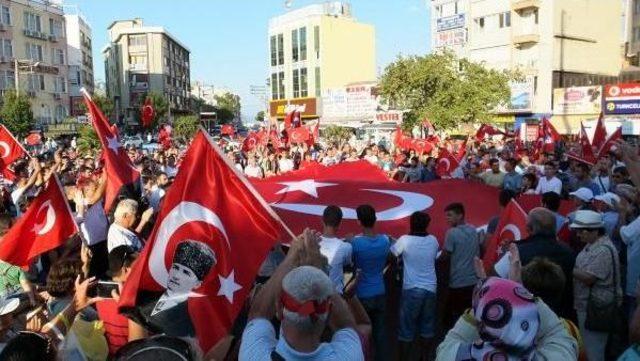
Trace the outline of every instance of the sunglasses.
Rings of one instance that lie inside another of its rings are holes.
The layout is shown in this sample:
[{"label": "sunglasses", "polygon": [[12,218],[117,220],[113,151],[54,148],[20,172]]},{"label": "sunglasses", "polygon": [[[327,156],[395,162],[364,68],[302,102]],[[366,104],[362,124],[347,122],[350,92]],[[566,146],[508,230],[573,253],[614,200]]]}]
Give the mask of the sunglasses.
[{"label": "sunglasses", "polygon": [[597,231],[597,229],[587,228],[577,228],[575,229],[576,233],[591,232]]}]

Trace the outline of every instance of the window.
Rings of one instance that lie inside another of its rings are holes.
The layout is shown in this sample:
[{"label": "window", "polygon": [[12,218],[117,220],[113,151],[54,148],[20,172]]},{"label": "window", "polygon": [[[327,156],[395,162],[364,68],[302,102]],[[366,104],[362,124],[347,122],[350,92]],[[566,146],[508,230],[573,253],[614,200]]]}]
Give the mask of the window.
[{"label": "window", "polygon": [[511,13],[509,12],[499,13],[499,27],[502,28],[510,27],[511,25]]},{"label": "window", "polygon": [[640,0],[634,0],[634,14],[638,15],[639,13],[640,15]]},{"label": "window", "polygon": [[300,96],[304,98],[308,96],[307,72],[307,68],[303,68],[301,69],[300,70]]},{"label": "window", "polygon": [[483,17],[478,18],[474,19],[474,21],[479,30],[483,30],[485,25],[485,18]]},{"label": "window", "polygon": [[291,39],[292,47],[292,58],[293,62],[295,62],[299,61],[299,48],[298,33],[298,29],[294,29],[291,33],[292,41]]},{"label": "window", "polygon": [[278,53],[278,65],[283,65],[284,63],[284,43],[283,34],[279,34],[277,35]]},{"label": "window", "polygon": [[6,71],[0,71],[0,89],[3,90],[10,89],[14,89],[15,87],[15,73],[12,71],[4,70]]},{"label": "window", "polygon": [[43,61],[43,56],[42,47],[43,46],[29,43],[26,43],[26,54],[25,52],[26,58],[27,58],[33,61]]},{"label": "window", "polygon": [[52,49],[52,63],[55,65],[63,65],[64,63],[64,51],[61,49]]},{"label": "window", "polygon": [[538,82],[538,76],[534,76],[533,80],[534,94],[535,95],[537,94]]},{"label": "window", "polygon": [[38,74],[29,74],[28,81],[28,90],[33,91],[37,91],[39,90],[44,91],[45,89],[44,75]]},{"label": "window", "polygon": [[66,79],[63,77],[55,77],[54,82],[54,91],[57,93],[65,93],[66,91]]},{"label": "window", "polygon": [[458,6],[458,1],[455,1],[454,6],[454,14],[458,14],[459,9]]},{"label": "window", "polygon": [[315,70],[315,93],[316,97],[320,97],[321,95],[321,76],[320,67],[316,67]]},{"label": "window", "polygon": [[299,75],[299,71],[300,70],[297,69],[293,70],[293,97],[295,98],[299,98],[300,96],[300,92]]},{"label": "window", "polygon": [[130,56],[129,57],[129,63],[132,64],[146,64],[147,62],[147,57],[145,56],[136,55],[132,55]]},{"label": "window", "polygon": [[270,46],[271,62],[271,66],[276,66],[277,64],[277,51],[276,38],[275,36],[271,36],[270,39]]},{"label": "window", "polygon": [[443,6],[439,5],[435,7],[435,12],[437,15],[437,17],[442,17],[442,7]]},{"label": "window", "polygon": [[24,25],[26,30],[41,32],[41,24],[40,20],[41,20],[40,16],[30,12],[24,12]]},{"label": "window", "polygon": [[67,116],[67,112],[66,107],[65,107],[61,105],[57,105],[56,107],[55,116],[56,121],[61,121]]},{"label": "window", "polygon": [[535,11],[534,9],[534,14],[535,24],[538,24],[539,20],[539,14],[537,8]]},{"label": "window", "polygon": [[270,82],[271,84],[271,98],[272,100],[279,99],[278,92],[278,77],[277,73],[272,73]]},{"label": "window", "polygon": [[307,44],[306,27],[303,27],[299,29],[299,36],[300,50],[299,48],[300,56],[300,60],[304,61],[307,60]]},{"label": "window", "polygon": [[284,99],[285,97],[285,91],[284,76],[284,72],[280,72],[278,75],[278,80],[279,98],[277,99]]},{"label": "window", "polygon": [[131,46],[142,46],[146,45],[146,34],[141,34],[143,35],[129,35],[128,41],[128,45]]},{"label": "window", "polygon": [[51,19],[49,19],[50,29],[50,34],[55,36],[58,37],[62,37],[63,35],[63,26],[62,21]]},{"label": "window", "polygon": [[316,59],[319,59],[320,57],[320,31],[319,26],[314,26],[314,51],[316,55]]},{"label": "window", "polygon": [[13,53],[12,42],[10,39],[1,39],[0,42],[0,51],[1,56],[3,56],[9,58],[13,57]]},{"label": "window", "polygon": [[11,23],[11,15],[10,10],[8,6],[1,6],[0,12],[1,11],[0,17],[1,23],[2,23],[6,25],[10,25]]}]

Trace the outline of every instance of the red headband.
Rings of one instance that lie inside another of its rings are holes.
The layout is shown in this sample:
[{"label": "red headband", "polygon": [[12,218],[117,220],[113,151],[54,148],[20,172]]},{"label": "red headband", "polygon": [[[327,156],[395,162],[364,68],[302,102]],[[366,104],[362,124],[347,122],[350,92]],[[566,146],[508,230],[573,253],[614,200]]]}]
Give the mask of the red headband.
[{"label": "red headband", "polygon": [[297,313],[302,316],[310,316],[314,321],[317,317],[317,315],[323,314],[328,312],[329,308],[329,300],[327,299],[321,302],[314,300],[310,300],[302,303],[298,301],[290,295],[284,290],[281,293],[280,299],[285,309],[291,312]]}]

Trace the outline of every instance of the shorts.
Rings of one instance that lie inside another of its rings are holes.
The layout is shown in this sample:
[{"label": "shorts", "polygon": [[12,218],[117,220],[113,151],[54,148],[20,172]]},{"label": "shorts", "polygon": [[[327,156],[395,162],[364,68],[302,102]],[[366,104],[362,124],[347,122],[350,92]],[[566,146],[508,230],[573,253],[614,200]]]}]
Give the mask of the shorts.
[{"label": "shorts", "polygon": [[398,339],[403,342],[412,342],[415,338],[417,331],[422,338],[429,338],[435,336],[436,306],[436,293],[420,288],[412,288],[410,289],[403,289],[400,304],[399,328],[398,335]]}]

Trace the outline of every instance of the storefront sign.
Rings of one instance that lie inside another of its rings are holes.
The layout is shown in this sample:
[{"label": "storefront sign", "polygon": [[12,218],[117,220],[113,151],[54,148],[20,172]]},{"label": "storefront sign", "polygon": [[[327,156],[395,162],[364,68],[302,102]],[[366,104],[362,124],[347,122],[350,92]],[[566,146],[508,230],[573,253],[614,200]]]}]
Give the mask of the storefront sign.
[{"label": "storefront sign", "polygon": [[623,84],[607,85],[605,87],[604,100],[604,110],[605,114],[640,114],[640,84],[636,83],[621,83]]},{"label": "storefront sign", "polygon": [[385,112],[378,112],[376,115],[376,121],[379,122],[383,123],[394,122],[398,124],[402,123],[403,117],[403,113],[399,111],[389,111]]},{"label": "storefront sign", "polygon": [[559,88],[554,89],[553,96],[553,113],[559,115],[582,114],[597,114],[601,112],[602,92],[602,86],[587,86],[585,87]]},{"label": "storefront sign", "polygon": [[454,29],[461,28],[465,26],[465,14],[456,14],[456,15],[439,18],[437,20],[437,32],[444,31]]},{"label": "storefront sign", "polygon": [[452,30],[449,30],[436,33],[436,42],[435,47],[439,48],[442,47],[447,47],[459,45],[463,45],[466,41],[466,29],[456,29]]},{"label": "storefront sign", "polygon": [[270,101],[269,106],[269,112],[271,117],[283,118],[285,115],[287,113],[295,110],[300,112],[302,117],[310,118],[317,117],[317,98],[301,98],[303,99],[279,100]]},{"label": "storefront sign", "polygon": [[509,104],[498,106],[496,111],[499,113],[531,113],[533,105],[534,90],[533,77],[529,76],[522,81],[513,81],[509,83],[511,94]]},{"label": "storefront sign", "polygon": [[370,121],[375,118],[377,109],[379,104],[376,87],[376,83],[361,84],[349,85],[343,88],[328,89],[323,92],[322,103],[322,117],[326,120],[353,119]]}]

